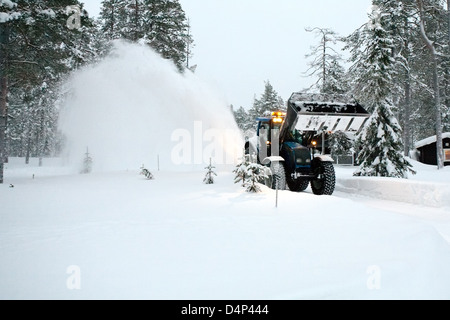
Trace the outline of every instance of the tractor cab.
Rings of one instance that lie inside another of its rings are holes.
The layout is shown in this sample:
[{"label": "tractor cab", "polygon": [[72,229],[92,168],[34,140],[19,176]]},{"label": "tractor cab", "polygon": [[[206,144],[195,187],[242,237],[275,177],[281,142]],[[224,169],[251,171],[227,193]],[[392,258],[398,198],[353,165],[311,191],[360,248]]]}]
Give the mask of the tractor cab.
[{"label": "tractor cab", "polygon": [[257,130],[257,149],[258,161],[263,162],[264,158],[268,157],[272,155],[278,155],[279,149],[279,143],[281,127],[284,123],[286,114],[282,112],[272,112],[270,117],[262,117],[256,119],[258,123]]}]

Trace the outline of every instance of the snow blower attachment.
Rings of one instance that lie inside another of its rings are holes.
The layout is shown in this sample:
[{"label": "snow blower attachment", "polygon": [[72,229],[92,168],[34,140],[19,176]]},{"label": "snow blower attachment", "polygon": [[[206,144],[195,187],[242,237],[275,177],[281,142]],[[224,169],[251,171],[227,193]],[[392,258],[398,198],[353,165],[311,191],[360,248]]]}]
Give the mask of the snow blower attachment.
[{"label": "snow blower attachment", "polygon": [[[325,136],[338,131],[357,134],[371,115],[359,104],[344,96],[335,96],[319,94],[293,93],[287,104],[287,112],[275,112],[267,117],[258,118],[257,136],[252,140],[246,143],[246,153],[251,154],[256,153],[258,162],[270,168],[271,177],[265,184],[274,189],[285,190],[287,185],[291,191],[300,192],[305,191],[310,184],[314,195],[333,195],[336,179],[332,158],[325,153]],[[318,140],[322,140],[322,151],[318,152]]]}]

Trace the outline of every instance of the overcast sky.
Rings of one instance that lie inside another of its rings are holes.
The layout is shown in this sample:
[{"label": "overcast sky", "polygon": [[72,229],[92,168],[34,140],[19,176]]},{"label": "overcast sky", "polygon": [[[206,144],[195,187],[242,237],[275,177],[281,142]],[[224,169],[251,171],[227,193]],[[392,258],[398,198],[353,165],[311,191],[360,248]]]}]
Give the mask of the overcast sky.
[{"label": "overcast sky", "polygon": [[[197,75],[212,85],[224,96],[228,103],[238,107],[251,108],[255,94],[258,98],[264,92],[264,81],[268,80],[285,101],[290,97],[291,93],[309,87],[316,80],[303,75],[308,68],[305,56],[318,40],[312,34],[305,31],[306,27],[330,28],[342,35],[348,35],[367,21],[367,14],[371,5],[372,0],[201,0],[179,0],[190,21],[195,44],[191,65],[198,64]],[[91,16],[98,16],[101,0],[85,0],[85,6]]]}]

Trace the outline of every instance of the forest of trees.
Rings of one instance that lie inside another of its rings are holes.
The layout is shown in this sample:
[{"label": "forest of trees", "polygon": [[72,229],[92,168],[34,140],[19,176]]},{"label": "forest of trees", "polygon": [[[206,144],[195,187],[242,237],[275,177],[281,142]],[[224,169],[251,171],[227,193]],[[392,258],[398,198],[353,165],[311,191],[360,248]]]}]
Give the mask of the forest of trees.
[{"label": "forest of trees", "polygon": [[[90,63],[98,61],[109,52],[111,40],[122,39],[151,46],[166,59],[172,60],[182,73],[188,67],[193,41],[188,20],[178,0],[102,0],[100,16],[96,19],[90,18],[79,0],[0,0],[0,184],[3,180],[3,164],[7,162],[9,156],[24,157],[28,162],[30,157],[42,158],[59,155],[64,142],[57,126],[60,108],[66,92],[60,87],[70,72]],[[309,63],[309,70],[303,70],[312,80],[312,86],[306,89],[332,94],[347,94],[356,98],[374,115],[369,123],[383,129],[387,138],[381,141],[379,131],[367,128],[360,137],[371,141],[368,145],[377,144],[395,150],[395,154],[384,155],[405,170],[409,167],[398,154],[408,155],[418,140],[435,135],[440,142],[443,132],[450,130],[450,21],[449,0],[373,0],[374,9],[367,22],[349,35],[339,35],[331,29],[318,27],[305,29],[317,36],[318,41],[305,58]],[[270,82],[266,81],[262,97],[255,98],[252,106],[241,106],[234,111],[238,124],[243,131],[248,133],[254,129],[254,118],[286,106]],[[351,58],[347,62],[337,48],[339,42]],[[443,165],[443,150],[439,150],[439,167]],[[380,160],[365,157],[360,163]],[[372,149],[360,153],[367,154],[380,152]],[[361,173],[374,173],[373,167]],[[374,170],[378,175],[383,168]]]},{"label": "forest of trees", "polygon": [[193,41],[186,16],[178,0],[103,0],[99,19],[90,18],[79,0],[0,0],[0,157],[0,184],[3,180],[3,167],[9,156],[24,157],[28,163],[30,157],[41,158],[58,155],[62,148],[63,140],[57,126],[60,107],[66,93],[61,86],[70,72],[90,63],[96,62],[109,52],[111,40],[122,39],[148,45],[153,48],[165,58],[172,60],[182,73],[186,67]]},{"label": "forest of trees", "polygon": [[[373,0],[373,10],[366,23],[349,35],[342,36],[330,29],[317,27],[305,29],[316,34],[318,41],[305,58],[309,60],[309,69],[305,73],[317,81],[310,87],[303,90],[331,94],[345,94],[358,100],[373,115],[366,129],[358,139],[364,139],[364,145],[355,141],[355,147],[365,147],[360,153],[359,162],[368,165],[358,173],[364,175],[403,176],[411,167],[402,155],[408,156],[418,140],[437,135],[438,146],[442,146],[442,132],[450,131],[450,9],[450,0]],[[252,119],[251,111],[246,112],[243,107],[236,111],[239,121],[245,118],[248,122],[240,123],[240,127],[249,130]],[[351,58],[345,62],[336,45],[338,41]],[[439,168],[443,167],[443,149],[438,150]],[[385,169],[392,165],[392,161],[397,169],[387,173]]]}]

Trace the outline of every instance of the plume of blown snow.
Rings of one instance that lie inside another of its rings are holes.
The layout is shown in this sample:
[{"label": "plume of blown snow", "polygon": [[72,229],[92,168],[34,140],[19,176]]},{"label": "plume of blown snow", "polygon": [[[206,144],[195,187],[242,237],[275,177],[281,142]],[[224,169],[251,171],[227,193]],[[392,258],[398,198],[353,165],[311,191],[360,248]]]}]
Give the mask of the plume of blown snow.
[{"label": "plume of blown snow", "polygon": [[68,84],[70,94],[64,104],[60,126],[67,142],[65,153],[68,163],[80,167],[88,147],[95,171],[126,170],[138,169],[143,165],[150,169],[156,169],[159,158],[160,170],[189,169],[202,169],[211,157],[216,165],[233,165],[242,152],[243,144],[242,138],[230,108],[221,95],[188,70],[185,74],[180,74],[173,63],[163,58],[147,46],[127,43],[121,41],[115,43],[111,54],[100,62],[76,72],[71,78]]}]

